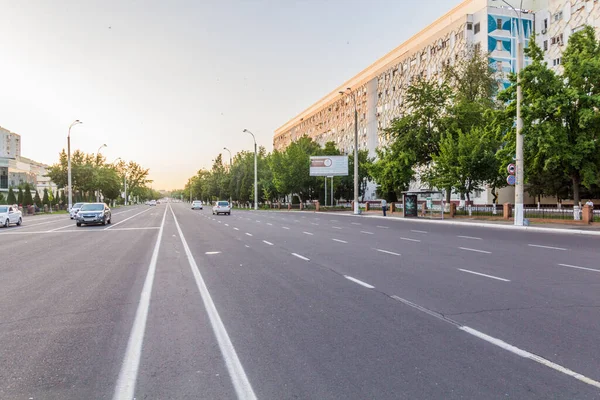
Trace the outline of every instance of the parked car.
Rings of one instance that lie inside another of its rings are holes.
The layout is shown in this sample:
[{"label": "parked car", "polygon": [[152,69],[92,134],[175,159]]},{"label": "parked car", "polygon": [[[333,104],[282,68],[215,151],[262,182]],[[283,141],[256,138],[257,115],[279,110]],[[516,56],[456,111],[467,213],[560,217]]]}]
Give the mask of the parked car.
[{"label": "parked car", "polygon": [[203,210],[203,205],[202,201],[196,200],[192,202],[191,208],[192,210],[196,209]]},{"label": "parked car", "polygon": [[7,227],[11,224],[22,225],[22,212],[16,207],[3,205],[5,206],[0,206],[0,224],[5,227]]},{"label": "parked car", "polygon": [[81,208],[82,205],[86,203],[75,203],[70,210],[70,218],[74,220],[77,214]]},{"label": "parked car", "polygon": [[76,216],[76,224],[79,228],[83,224],[99,224],[103,225],[111,223],[111,211],[109,207],[104,203],[84,203]]},{"label": "parked car", "polygon": [[224,214],[230,215],[231,213],[231,209],[230,205],[228,201],[217,201],[213,207],[212,209],[212,213],[213,215]]}]

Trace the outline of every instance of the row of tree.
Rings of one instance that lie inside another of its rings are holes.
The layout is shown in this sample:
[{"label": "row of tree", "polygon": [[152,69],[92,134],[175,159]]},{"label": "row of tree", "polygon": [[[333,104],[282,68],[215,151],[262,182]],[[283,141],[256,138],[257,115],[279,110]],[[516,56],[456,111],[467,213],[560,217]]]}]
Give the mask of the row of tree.
[{"label": "row of tree", "polygon": [[[441,76],[430,79],[420,78],[412,81],[399,108],[402,112],[383,133],[387,144],[378,150],[375,160],[369,158],[366,150],[360,151],[359,170],[360,196],[364,195],[367,182],[371,179],[377,183],[379,197],[395,202],[414,181],[434,189],[445,190],[448,202],[453,191],[469,202],[472,192],[490,187],[493,192],[506,185],[506,168],[515,158],[516,75],[510,74],[511,85],[505,89],[502,76],[489,62],[488,55],[472,51],[464,59],[446,67]],[[572,198],[577,204],[582,197],[600,197],[600,46],[593,28],[587,27],[571,35],[561,61],[563,73],[556,73],[544,62],[543,53],[532,37],[526,53],[530,61],[520,74],[524,97],[521,105],[524,140],[525,181],[528,192],[533,196],[551,196],[559,200]],[[261,147],[258,156],[258,186],[259,202],[281,200],[292,194],[294,201],[324,200],[324,178],[309,177],[309,156],[341,154],[332,141],[321,147],[308,137],[302,137],[282,151],[267,152]],[[244,202],[253,202],[254,154],[249,152],[237,153],[230,166],[224,164],[219,154],[210,170],[200,170],[176,196],[206,200],[227,199]],[[350,156],[349,176],[334,178],[335,199],[351,199],[353,195],[353,164]]]},{"label": "row of tree", "polygon": [[[35,205],[41,208],[45,205],[49,206],[49,207],[66,203],[64,191],[57,190],[55,194],[52,189],[44,188],[42,198],[38,190],[34,190],[28,182],[19,186],[16,194],[12,187],[10,187],[6,197],[0,192],[0,204],[17,204],[26,207],[31,205]],[[35,193],[32,197],[32,192]]]}]

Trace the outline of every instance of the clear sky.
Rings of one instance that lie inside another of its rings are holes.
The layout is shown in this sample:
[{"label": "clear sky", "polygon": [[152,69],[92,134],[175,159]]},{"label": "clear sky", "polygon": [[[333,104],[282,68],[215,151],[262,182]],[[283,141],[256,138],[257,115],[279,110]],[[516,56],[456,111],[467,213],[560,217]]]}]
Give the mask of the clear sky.
[{"label": "clear sky", "polygon": [[108,147],[102,150],[110,162],[118,157],[135,161],[150,169],[155,189],[179,189],[199,168],[208,167],[225,145],[233,152],[253,149],[252,137],[241,132],[245,127],[256,134],[258,143],[271,150],[274,130],[455,6],[460,0],[237,0],[172,0],[168,1],[140,0],[0,0],[0,126],[22,135],[22,155],[49,164],[56,162],[61,149],[66,147],[67,128],[75,118],[85,122],[72,130],[72,148],[94,153],[105,142]]}]

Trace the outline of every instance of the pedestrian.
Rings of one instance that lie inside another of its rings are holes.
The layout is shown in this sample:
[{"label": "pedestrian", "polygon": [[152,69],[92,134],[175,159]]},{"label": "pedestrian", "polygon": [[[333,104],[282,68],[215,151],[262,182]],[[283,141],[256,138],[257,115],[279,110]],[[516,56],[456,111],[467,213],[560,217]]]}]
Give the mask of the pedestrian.
[{"label": "pedestrian", "polygon": [[381,202],[381,204],[384,218],[386,215],[387,207],[387,203],[385,199],[384,198]]},{"label": "pedestrian", "polygon": [[590,206],[593,210],[594,206],[594,205],[591,199],[587,199],[589,200],[584,204],[588,206]]}]

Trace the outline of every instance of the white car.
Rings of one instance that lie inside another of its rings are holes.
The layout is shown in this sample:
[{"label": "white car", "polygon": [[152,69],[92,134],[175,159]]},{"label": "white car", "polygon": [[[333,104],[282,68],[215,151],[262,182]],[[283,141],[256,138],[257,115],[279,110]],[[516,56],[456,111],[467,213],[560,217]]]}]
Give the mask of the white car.
[{"label": "white car", "polygon": [[202,201],[196,200],[192,202],[191,208],[192,210],[196,209],[203,210],[203,205]]},{"label": "white car", "polygon": [[213,207],[212,209],[212,213],[213,215],[224,214],[230,215],[231,213],[231,209],[230,205],[228,201],[217,201]]},{"label": "white car", "polygon": [[157,204],[156,200],[152,200],[149,202],[149,206],[156,206]]},{"label": "white car", "polygon": [[77,214],[80,210],[82,205],[86,203],[76,203],[71,207],[70,212],[70,219],[75,219],[77,215]]},{"label": "white car", "polygon": [[7,227],[11,224],[22,225],[22,215],[21,211],[17,208],[13,206],[0,206],[0,224],[5,227]]}]

